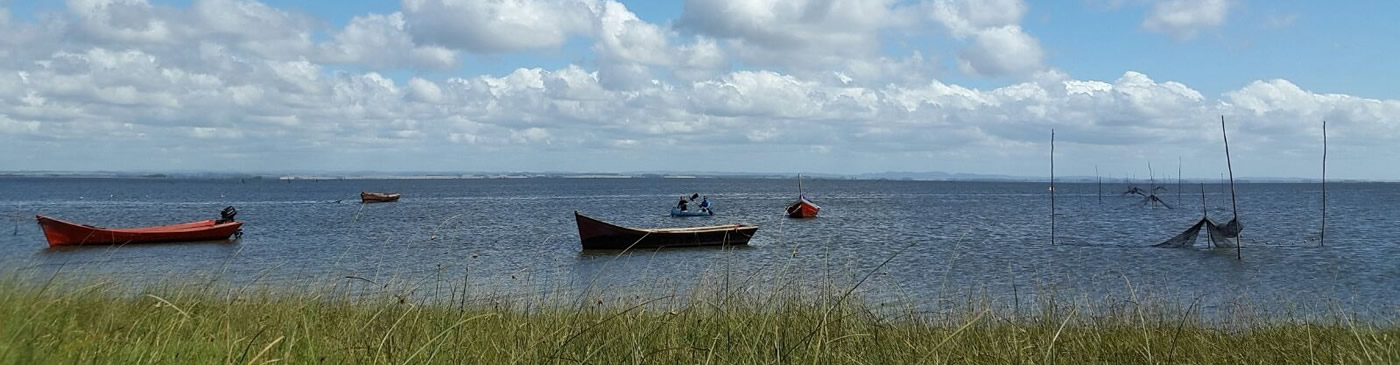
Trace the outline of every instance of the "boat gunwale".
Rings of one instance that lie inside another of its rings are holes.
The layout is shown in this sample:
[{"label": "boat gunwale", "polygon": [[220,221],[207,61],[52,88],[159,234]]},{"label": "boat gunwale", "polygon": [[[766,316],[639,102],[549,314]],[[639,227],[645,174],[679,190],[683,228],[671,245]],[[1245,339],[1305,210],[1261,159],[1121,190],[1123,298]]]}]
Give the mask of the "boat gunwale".
[{"label": "boat gunwale", "polygon": [[[152,233],[168,234],[169,233],[185,233],[218,229],[230,226],[244,224],[240,221],[234,221],[223,223],[214,223],[214,220],[204,220],[170,225],[147,227],[125,228],[108,228],[75,223],[36,214],[36,218],[39,222],[41,226],[54,223],[94,231],[135,234]],[[196,226],[190,226],[193,224],[201,224]]]},{"label": "boat gunwale", "polygon": [[602,224],[620,229],[642,233],[660,233],[664,234],[681,233],[705,233],[735,231],[741,231],[751,228],[756,230],[759,226],[747,224],[734,224],[710,226],[688,227],[664,228],[635,228],[623,226],[603,221],[583,214],[575,210],[576,219],[580,217]]}]

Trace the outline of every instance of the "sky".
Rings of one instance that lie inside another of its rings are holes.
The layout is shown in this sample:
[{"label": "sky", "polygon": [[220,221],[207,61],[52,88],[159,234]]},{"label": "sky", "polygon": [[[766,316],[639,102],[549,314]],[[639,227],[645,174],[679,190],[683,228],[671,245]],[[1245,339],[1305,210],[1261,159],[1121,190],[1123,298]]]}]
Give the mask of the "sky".
[{"label": "sky", "polygon": [[1175,176],[1178,165],[1186,178],[1217,178],[1227,170],[1220,121],[1225,118],[1236,176],[1313,178],[1321,176],[1323,120],[1327,121],[1329,179],[1400,180],[1400,66],[1400,29],[1391,22],[1400,1],[1099,0],[1039,1],[1005,0],[404,0],[400,1],[262,0],[0,0],[0,171],[311,171],[454,172],[459,171],[857,173],[936,171],[1027,176],[1049,175],[1051,129],[1055,134],[1055,175],[1122,177]]}]

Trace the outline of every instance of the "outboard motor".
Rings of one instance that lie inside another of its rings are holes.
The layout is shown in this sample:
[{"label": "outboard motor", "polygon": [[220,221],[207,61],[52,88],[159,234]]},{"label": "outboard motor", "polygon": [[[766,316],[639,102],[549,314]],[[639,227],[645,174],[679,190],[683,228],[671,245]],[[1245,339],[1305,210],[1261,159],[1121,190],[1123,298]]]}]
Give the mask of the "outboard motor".
[{"label": "outboard motor", "polygon": [[234,221],[237,214],[236,208],[232,206],[228,206],[222,210],[220,214],[221,218],[215,222],[217,224],[221,224],[230,222]]}]

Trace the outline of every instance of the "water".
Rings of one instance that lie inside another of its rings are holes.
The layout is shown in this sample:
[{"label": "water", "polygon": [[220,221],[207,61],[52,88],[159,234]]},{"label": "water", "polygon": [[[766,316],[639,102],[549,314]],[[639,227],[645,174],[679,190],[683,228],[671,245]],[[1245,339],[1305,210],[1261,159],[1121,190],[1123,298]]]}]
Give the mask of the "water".
[{"label": "water", "polygon": [[[1322,306],[1330,304],[1394,310],[1400,302],[1400,184],[1329,184],[1329,214],[1326,247],[1318,247],[1320,186],[1316,184],[1242,184],[1237,187],[1245,237],[1244,260],[1236,260],[1234,250],[1207,249],[1204,237],[1195,249],[1149,248],[1190,226],[1201,215],[1201,186],[1188,184],[1177,209],[1144,207],[1121,195],[1123,184],[1107,184],[1101,203],[1095,184],[1059,184],[1056,246],[1050,243],[1048,194],[1044,183],[807,180],[804,184],[810,198],[824,208],[819,219],[785,220],[780,211],[796,197],[795,181],[756,179],[554,179],[309,181],[141,179],[0,179],[0,213],[14,220],[0,230],[0,269],[94,274],[121,280],[159,280],[212,272],[233,282],[289,283],[308,278],[356,276],[372,281],[456,278],[489,290],[538,290],[521,282],[652,288],[696,282],[700,276],[723,271],[756,282],[779,268],[818,281],[823,275],[853,278],[876,272],[862,288],[874,298],[935,299],[975,293],[994,298],[1023,297],[1050,289],[1088,297],[1129,296],[1134,290],[1203,300],[1217,306],[1242,297]],[[234,243],[165,244],[49,249],[32,217],[37,214],[102,226],[145,226],[212,218],[227,204],[238,207],[246,235]],[[623,225],[646,227],[748,223],[762,227],[746,249],[680,249],[630,253],[581,251],[572,215],[574,210]],[[712,217],[671,218],[666,215],[678,197],[697,192],[711,197],[718,215]],[[1222,222],[1230,216],[1230,196],[1219,184],[1204,185],[1208,213]],[[402,191],[399,203],[361,205],[356,202],[360,191]],[[1175,190],[1161,195],[1169,204],[1179,204]]]}]

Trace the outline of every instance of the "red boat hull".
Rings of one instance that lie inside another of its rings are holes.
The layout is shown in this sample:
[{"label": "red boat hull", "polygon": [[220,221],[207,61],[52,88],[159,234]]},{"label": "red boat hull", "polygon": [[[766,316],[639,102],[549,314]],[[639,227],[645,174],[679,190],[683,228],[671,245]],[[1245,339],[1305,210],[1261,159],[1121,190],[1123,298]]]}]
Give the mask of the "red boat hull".
[{"label": "red boat hull", "polygon": [[817,216],[821,208],[815,204],[803,198],[787,207],[786,212],[787,216],[791,218],[811,218]]},{"label": "red boat hull", "polygon": [[219,240],[224,240],[236,234],[243,222],[216,223],[213,219],[164,226],[137,228],[103,228],[67,222],[43,216],[35,216],[50,246],[89,245],[169,242],[185,242]]}]

